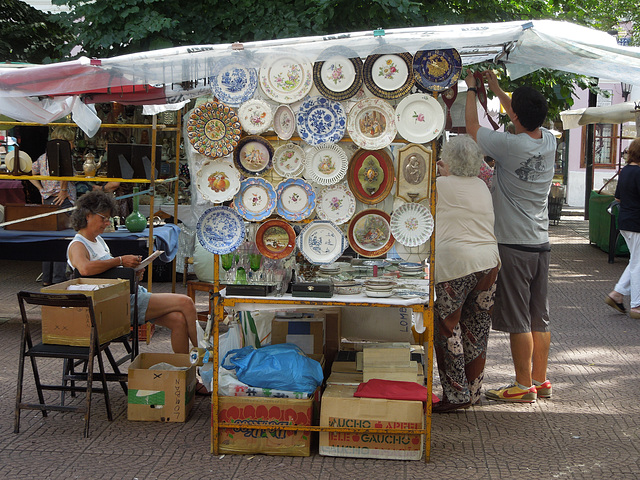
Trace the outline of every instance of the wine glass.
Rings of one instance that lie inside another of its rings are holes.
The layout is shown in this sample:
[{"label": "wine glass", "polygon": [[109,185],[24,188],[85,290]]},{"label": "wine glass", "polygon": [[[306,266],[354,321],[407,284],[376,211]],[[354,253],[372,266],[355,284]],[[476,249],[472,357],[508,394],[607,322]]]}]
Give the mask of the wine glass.
[{"label": "wine glass", "polygon": [[225,278],[227,284],[232,282],[231,274],[230,270],[233,268],[235,255],[234,253],[221,254],[221,261],[222,267],[226,273]]},{"label": "wine glass", "polygon": [[257,273],[261,266],[262,260],[262,255],[258,253],[249,253],[249,263],[251,271],[252,271],[251,280],[253,282],[255,281],[254,278],[257,280],[258,275]]}]

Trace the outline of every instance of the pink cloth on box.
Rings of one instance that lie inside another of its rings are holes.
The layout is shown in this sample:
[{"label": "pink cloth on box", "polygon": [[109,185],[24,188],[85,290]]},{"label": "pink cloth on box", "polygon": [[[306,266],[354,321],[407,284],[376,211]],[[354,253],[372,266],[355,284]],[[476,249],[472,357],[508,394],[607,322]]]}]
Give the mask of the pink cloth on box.
[{"label": "pink cloth on box", "polygon": [[361,383],[354,394],[354,397],[377,398],[400,400],[410,400],[427,402],[429,393],[427,388],[415,382],[399,381],[376,379],[372,379],[367,382]]}]

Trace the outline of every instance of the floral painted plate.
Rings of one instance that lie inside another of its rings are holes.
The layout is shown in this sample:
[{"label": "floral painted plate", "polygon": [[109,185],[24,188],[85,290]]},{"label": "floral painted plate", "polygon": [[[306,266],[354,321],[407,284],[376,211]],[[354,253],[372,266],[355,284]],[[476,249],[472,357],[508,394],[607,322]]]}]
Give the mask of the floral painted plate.
[{"label": "floral painted plate", "polygon": [[392,213],[390,221],[391,231],[396,241],[408,247],[415,247],[423,244],[427,242],[433,232],[434,224],[433,218],[428,208],[422,204],[416,203],[406,203],[398,208]]},{"label": "floral painted plate", "polygon": [[348,159],[346,154],[340,146],[331,144],[317,145],[307,153],[305,161],[305,178],[318,184],[323,185],[330,185],[340,182],[345,176],[348,169]]},{"label": "floral painted plate", "polygon": [[409,93],[414,84],[414,79],[412,65],[412,56],[407,52],[401,52],[392,54],[373,54],[368,56],[364,64],[364,82],[366,86],[375,96],[388,100],[401,98]]},{"label": "floral painted plate", "polygon": [[208,102],[192,110],[187,123],[187,135],[193,147],[200,153],[214,158],[229,155],[237,145],[241,134],[241,126],[238,118],[232,108],[219,102]]},{"label": "floral painted plate", "polygon": [[395,113],[392,107],[384,100],[376,98],[365,98],[354,105],[349,113],[347,125],[347,129],[351,138],[359,147],[371,150],[377,150],[382,149],[390,145],[395,138],[397,131],[395,117]]},{"label": "floral painted plate", "polygon": [[272,213],[275,208],[277,199],[275,191],[271,184],[262,178],[251,177],[242,181],[238,194],[234,198],[233,202],[236,209],[241,216],[250,221],[260,221],[268,217]]},{"label": "floral painted plate", "polygon": [[292,226],[288,223],[282,220],[276,219],[272,219],[261,224],[256,233],[256,245],[259,252],[267,258],[276,259],[281,259],[290,255],[294,251],[296,240],[296,235]]},{"label": "floral painted plate", "polygon": [[349,58],[339,54],[332,56],[325,61],[319,61],[314,63],[313,70],[314,83],[319,92],[324,96],[332,100],[339,101],[344,101],[354,96],[359,90],[363,82],[363,62],[353,51],[353,57]]},{"label": "floral painted plate", "polygon": [[305,152],[301,147],[293,143],[286,143],[288,144],[282,145],[275,150],[273,157],[273,166],[275,171],[281,176],[286,178],[295,177],[301,174],[305,166]]},{"label": "floral painted plate", "polygon": [[328,186],[322,189],[318,195],[317,202],[316,211],[320,219],[332,221],[335,225],[340,225],[349,221],[355,212],[356,202],[354,195],[345,183],[339,183],[339,184]]},{"label": "floral painted plate", "polygon": [[215,64],[213,71],[217,73],[210,77],[210,84],[213,93],[220,102],[233,107],[237,107],[252,98],[257,88],[258,80],[258,75],[256,69],[244,66],[241,61],[230,56],[223,59]]},{"label": "floral painted plate", "polygon": [[316,145],[328,143],[336,143],[343,138],[346,129],[347,117],[346,113],[343,107],[340,103],[321,96],[315,96],[302,103],[296,117],[296,123],[298,132],[302,140],[311,145]]},{"label": "floral painted plate", "polygon": [[386,150],[372,150],[360,149],[353,156],[349,164],[349,170],[347,176],[349,186],[357,199],[366,204],[373,204],[381,202],[389,195],[395,180],[393,162],[391,157]]},{"label": "floral painted plate", "polygon": [[347,240],[343,233],[336,225],[329,221],[325,220],[315,220],[305,226],[301,231],[296,240],[296,244],[298,248],[309,262],[315,265],[331,264],[337,260],[348,246]]},{"label": "floral painted plate", "polygon": [[277,198],[276,212],[285,219],[291,221],[301,221],[311,215],[315,208],[316,204],[316,198],[315,193],[311,185],[303,180],[298,178],[290,178],[281,182],[276,188]]},{"label": "floral painted plate", "polygon": [[206,161],[196,174],[196,187],[205,200],[215,203],[221,203],[232,199],[238,191],[240,187],[240,174],[231,162],[220,159]]},{"label": "floral painted plate", "polygon": [[248,176],[262,175],[268,171],[272,165],[272,158],[274,151],[273,147],[269,141],[257,135],[251,135],[241,139],[238,143],[238,145],[234,152],[234,163],[243,175]]},{"label": "floral painted plate", "polygon": [[458,51],[453,49],[427,50],[421,50],[416,52],[413,59],[412,66],[414,73],[416,84],[420,89],[436,92],[441,92],[447,90],[459,80],[462,68],[462,61]]},{"label": "floral painted plate", "polygon": [[262,100],[258,99],[254,99],[246,102],[241,105],[238,111],[238,117],[243,129],[250,134],[259,134],[265,132],[271,125],[273,117],[270,106]]},{"label": "floral painted plate", "polygon": [[275,55],[266,59],[262,65],[259,72],[259,77],[261,88],[268,97],[280,103],[290,104],[302,99],[309,92],[313,85],[312,66],[307,60],[300,55],[293,53],[287,55]]},{"label": "floral painted plate", "polygon": [[221,206],[215,206],[205,211],[199,219],[196,226],[196,231],[197,237],[202,246],[208,251],[215,254],[225,254],[236,250],[245,238],[245,227],[243,219],[232,208]]},{"label": "floral painted plate", "polygon": [[413,94],[406,97],[400,102],[396,108],[396,118],[398,131],[405,140],[415,143],[427,143],[439,137],[443,131],[445,120],[444,112],[438,101],[429,94]]},{"label": "floral painted plate", "polygon": [[391,232],[389,223],[390,219],[389,215],[384,211],[376,209],[367,209],[356,214],[350,223],[349,228],[349,241],[350,245],[356,252],[365,257],[378,257],[390,250],[394,243],[394,238]]},{"label": "floral painted plate", "polygon": [[292,109],[287,105],[281,105],[277,108],[273,118],[273,128],[278,137],[283,140],[289,140],[295,131],[295,115]]}]

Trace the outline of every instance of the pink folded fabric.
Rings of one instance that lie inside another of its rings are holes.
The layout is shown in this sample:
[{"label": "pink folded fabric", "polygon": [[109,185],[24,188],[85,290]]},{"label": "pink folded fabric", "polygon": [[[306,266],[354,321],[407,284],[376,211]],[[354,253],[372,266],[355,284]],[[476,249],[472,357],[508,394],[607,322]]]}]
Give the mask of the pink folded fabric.
[{"label": "pink folded fabric", "polygon": [[[355,397],[375,398],[379,398],[399,400],[410,400],[427,402],[429,393],[427,388],[415,382],[397,381],[377,379],[372,379],[367,382],[361,383],[354,394]],[[433,401],[437,401],[437,397],[432,397]]]}]

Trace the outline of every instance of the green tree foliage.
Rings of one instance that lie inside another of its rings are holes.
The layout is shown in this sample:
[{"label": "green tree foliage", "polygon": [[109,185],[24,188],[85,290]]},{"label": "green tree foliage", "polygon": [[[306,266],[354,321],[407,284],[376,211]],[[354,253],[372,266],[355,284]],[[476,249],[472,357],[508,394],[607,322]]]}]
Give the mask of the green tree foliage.
[{"label": "green tree foliage", "polygon": [[42,63],[56,57],[56,52],[58,47],[71,39],[65,27],[50,19],[47,15],[19,0],[0,0],[0,60],[12,62]]}]

